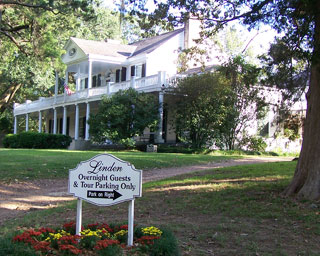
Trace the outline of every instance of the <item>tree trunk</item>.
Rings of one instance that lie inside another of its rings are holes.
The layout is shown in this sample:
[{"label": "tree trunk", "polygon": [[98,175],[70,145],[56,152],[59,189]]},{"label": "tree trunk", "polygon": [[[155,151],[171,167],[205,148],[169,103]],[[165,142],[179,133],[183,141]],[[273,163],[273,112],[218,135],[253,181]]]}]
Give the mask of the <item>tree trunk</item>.
[{"label": "tree trunk", "polygon": [[[287,196],[297,195],[299,197],[312,200],[320,200],[320,60],[319,56],[320,48],[320,14],[317,12],[315,19],[315,28],[314,41],[315,43],[311,69],[310,86],[307,95],[307,109],[304,133],[303,136],[303,142],[298,163],[295,172],[293,179],[291,183],[283,193]],[[318,1],[317,6],[318,10],[320,10],[320,4]]]},{"label": "tree trunk", "polygon": [[0,113],[2,113],[7,108],[9,104],[12,104],[12,100],[16,93],[21,87],[21,84],[15,85],[14,83],[13,85],[9,85],[0,95]]}]

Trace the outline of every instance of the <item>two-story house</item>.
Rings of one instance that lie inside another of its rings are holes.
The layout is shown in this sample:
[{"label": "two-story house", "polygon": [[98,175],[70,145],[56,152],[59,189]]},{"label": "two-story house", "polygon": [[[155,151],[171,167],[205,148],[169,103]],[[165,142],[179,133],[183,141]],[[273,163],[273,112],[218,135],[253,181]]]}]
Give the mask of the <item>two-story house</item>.
[{"label": "two-story house", "polygon": [[72,38],[65,45],[66,54],[62,55],[62,60],[67,66],[65,78],[65,83],[68,84],[68,78],[72,75],[75,82],[75,90],[71,95],[66,91],[62,94],[58,94],[58,78],[56,81],[54,97],[45,98],[14,105],[14,133],[18,132],[18,118],[25,118],[25,130],[29,131],[29,118],[38,118],[38,132],[68,134],[74,139],[70,148],[77,149],[85,148],[90,139],[88,120],[90,113],[96,112],[103,95],[111,95],[119,90],[123,90],[131,87],[141,92],[157,94],[161,106],[159,110],[160,121],[158,129],[153,136],[156,143],[169,142],[175,142],[176,138],[174,130],[170,128],[169,117],[170,113],[163,109],[163,105],[166,100],[163,89],[166,85],[166,79],[177,73],[179,49],[184,49],[192,44],[192,38],[197,30],[193,22],[187,22],[183,28],[131,44],[125,45],[114,40],[96,41]]}]

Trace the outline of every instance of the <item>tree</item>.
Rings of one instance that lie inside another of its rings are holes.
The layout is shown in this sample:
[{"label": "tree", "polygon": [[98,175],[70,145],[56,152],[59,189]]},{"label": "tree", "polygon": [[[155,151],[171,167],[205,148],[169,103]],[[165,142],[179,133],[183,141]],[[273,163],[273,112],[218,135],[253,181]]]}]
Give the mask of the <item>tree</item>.
[{"label": "tree", "polygon": [[105,97],[101,102],[97,114],[91,115],[88,122],[90,125],[90,133],[92,136],[92,140],[96,142],[104,142],[109,139],[113,142],[127,145],[133,143],[133,137],[136,136],[142,135],[145,128],[151,128],[156,126],[159,118],[159,113],[158,111],[159,105],[155,97],[151,94],[139,93],[131,88],[127,90],[120,90],[110,97]]},{"label": "tree", "polygon": [[[107,38],[119,38],[118,21],[116,16],[111,11],[99,7],[96,1],[86,0],[75,0],[45,1],[41,0],[35,1],[0,1],[0,53],[2,60],[0,63],[0,118],[2,123],[10,121],[12,114],[13,102],[21,103],[27,99],[34,100],[42,96],[52,96],[54,92],[55,74],[56,70],[64,74],[65,65],[61,61],[61,55],[64,53],[63,46],[70,36],[78,36],[87,39],[94,39],[99,40]],[[2,130],[8,132],[8,129]]]},{"label": "tree", "polygon": [[233,96],[232,94],[231,87],[227,85],[227,80],[217,74],[207,73],[208,74],[196,75],[191,76],[179,81],[176,87],[172,88],[172,92],[178,99],[175,108],[176,128],[179,135],[182,140],[191,144],[192,148],[200,148],[204,146],[208,143],[213,143],[218,136],[221,129],[226,120],[227,115],[233,110],[233,106],[230,103]]},{"label": "tree", "polygon": [[230,104],[232,104],[232,110],[228,112],[224,123],[220,130],[220,141],[224,144],[225,148],[232,150],[235,149],[236,143],[241,144],[241,139],[245,138],[249,135],[243,134],[241,137],[240,134],[248,128],[249,128],[252,120],[258,120],[263,117],[265,104],[263,97],[259,92],[258,84],[261,70],[255,66],[247,63],[242,56],[235,56],[219,68],[218,67],[218,72],[226,78],[227,84],[231,89],[233,97],[231,99]]},{"label": "tree", "polygon": [[[149,18],[157,22],[157,20],[166,21],[174,25],[182,23],[190,13],[195,17],[203,21],[207,29],[204,34],[212,34],[229,22],[238,21],[245,25],[250,29],[259,27],[259,24],[263,23],[269,25],[281,34],[280,35],[295,52],[299,52],[302,56],[310,61],[309,89],[307,95],[307,110],[303,140],[302,146],[299,159],[293,179],[284,194],[288,196],[294,195],[309,199],[320,199],[320,193],[320,126],[320,85],[320,1],[316,0],[279,0],[275,1],[271,0],[247,1],[238,0],[218,1],[201,0],[197,1],[185,1],[169,0],[165,2],[156,2],[155,11],[149,14]],[[148,15],[143,9],[139,12],[138,7],[133,11],[142,15]],[[170,12],[170,8],[177,10],[176,12]],[[135,6],[139,6],[135,2]]]},{"label": "tree", "polygon": [[232,59],[213,73],[192,76],[181,80],[175,88],[173,88],[173,92],[178,98],[176,108],[176,125],[178,132],[182,138],[191,143],[192,147],[199,148],[209,143],[215,144],[220,147],[230,149],[235,149],[236,143],[239,145],[242,138],[241,133],[250,126],[250,121],[255,120],[261,117],[262,110],[265,105],[263,101],[259,96],[259,91],[257,87],[253,87],[257,84],[260,70],[254,66],[246,63],[242,57],[239,56]]},{"label": "tree", "polygon": [[25,95],[21,95],[21,100],[31,95],[30,99],[41,96],[42,93],[48,92],[48,88],[54,80],[54,69],[62,69],[62,64],[59,59],[63,51],[61,46],[67,37],[65,31],[72,31],[74,25],[79,23],[73,21],[81,17],[85,17],[89,19],[93,13],[91,1],[78,1],[74,0],[70,1],[65,0],[57,1],[43,1],[45,0],[31,1],[26,0],[24,1],[0,1],[0,52],[2,59],[0,66],[0,113],[11,107],[13,99],[20,103],[22,101],[16,97],[17,92],[23,91]]}]

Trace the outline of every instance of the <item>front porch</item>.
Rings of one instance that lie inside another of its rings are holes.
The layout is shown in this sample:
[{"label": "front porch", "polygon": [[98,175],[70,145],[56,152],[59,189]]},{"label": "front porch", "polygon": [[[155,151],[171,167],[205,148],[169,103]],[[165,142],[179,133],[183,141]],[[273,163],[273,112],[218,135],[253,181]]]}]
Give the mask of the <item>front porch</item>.
[{"label": "front porch", "polygon": [[[14,133],[16,134],[21,128],[18,123],[25,119],[23,130],[29,131],[29,119],[32,118],[37,124],[38,128],[38,132],[43,132],[56,134],[58,133],[71,136],[73,138],[72,149],[81,149],[87,146],[90,139],[88,120],[90,113],[95,113],[99,107],[99,103],[103,96],[110,96],[120,90],[124,90],[129,88],[133,88],[140,92],[153,93],[158,95],[160,105],[159,112],[160,120],[158,130],[154,134],[154,139],[155,143],[164,143],[163,135],[166,128],[162,125],[166,123],[163,119],[164,111],[163,107],[164,97],[164,89],[166,85],[165,72],[158,72],[158,74],[146,77],[138,78],[133,77],[127,81],[116,83],[109,82],[98,87],[77,90],[69,96],[66,92],[62,94],[55,94],[55,96],[48,98],[41,98],[35,101],[31,101],[27,100],[26,103],[14,105]],[[145,134],[144,137],[152,135],[149,131],[149,134]]]}]

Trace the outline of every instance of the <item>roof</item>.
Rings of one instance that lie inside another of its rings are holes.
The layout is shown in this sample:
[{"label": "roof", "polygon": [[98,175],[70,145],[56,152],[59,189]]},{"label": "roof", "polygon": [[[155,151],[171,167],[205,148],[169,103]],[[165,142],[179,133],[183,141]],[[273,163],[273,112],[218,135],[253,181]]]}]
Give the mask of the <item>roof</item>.
[{"label": "roof", "polygon": [[83,50],[85,54],[94,54],[107,56],[114,57],[130,57],[136,48],[136,46],[119,44],[101,41],[97,41],[81,39],[77,38],[71,37],[71,40],[75,43]]},{"label": "roof", "polygon": [[177,30],[176,30],[146,39],[133,43],[129,45],[120,44],[109,42],[88,40],[71,37],[71,40],[81,48],[85,54],[94,54],[112,57],[124,57],[128,58],[134,56],[140,55],[141,54],[150,53],[166,42],[171,38],[180,33],[185,29],[182,28]]},{"label": "roof", "polygon": [[134,56],[145,53],[150,53],[156,49],[171,38],[180,33],[185,29],[183,28],[169,32],[156,36],[146,39],[130,44],[130,46],[135,46],[137,47],[132,56]]}]

